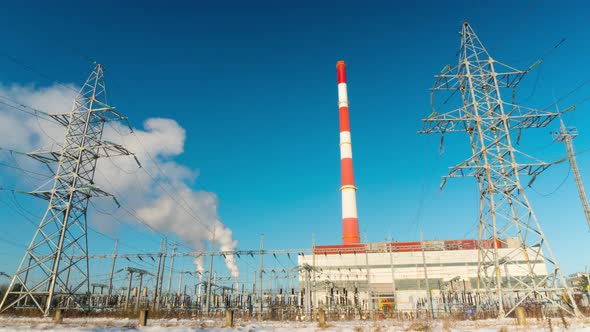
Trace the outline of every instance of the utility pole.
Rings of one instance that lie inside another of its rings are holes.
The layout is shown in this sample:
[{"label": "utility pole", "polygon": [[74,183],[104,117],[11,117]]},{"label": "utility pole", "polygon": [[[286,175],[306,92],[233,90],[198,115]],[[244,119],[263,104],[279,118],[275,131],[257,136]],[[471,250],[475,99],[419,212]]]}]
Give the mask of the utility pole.
[{"label": "utility pole", "polygon": [[394,268],[393,251],[393,241],[391,237],[389,239],[389,243],[388,248],[389,246],[390,266],[391,270],[392,286],[392,292],[394,301],[394,305],[396,304],[398,300],[396,294],[395,272]]},{"label": "utility pole", "polygon": [[306,263],[304,266],[305,275],[305,279],[304,283],[305,287],[305,292],[303,293],[304,299],[304,303],[303,303],[305,310],[305,315],[309,321],[313,321],[313,318],[311,316],[312,299],[311,284],[311,272],[313,268]]},{"label": "utility pole", "polygon": [[137,311],[138,310],[140,306],[140,302],[142,294],[142,287],[143,277],[143,273],[139,273],[139,285],[137,289],[137,296],[136,300],[135,311]]},{"label": "utility pole", "polygon": [[213,281],[212,285],[216,287],[217,287],[218,283],[217,275],[217,271],[216,271],[214,272],[213,273]]},{"label": "utility pole", "polygon": [[[565,278],[526,194],[520,177],[530,177],[529,183],[553,164],[541,161],[519,151],[515,146],[523,130],[545,127],[558,116],[558,112],[528,108],[504,100],[501,92],[506,91],[514,95],[516,87],[527,73],[541,61],[536,62],[526,70],[520,70],[499,61],[491,56],[469,23],[463,22],[460,34],[462,40],[456,66],[446,65],[436,78],[431,97],[433,111],[424,119],[422,133],[440,133],[443,139],[446,133],[465,132],[470,144],[470,156],[453,167],[443,179],[441,190],[448,178],[472,177],[476,180],[479,191],[479,251],[478,272],[479,292],[488,303],[499,308],[497,318],[503,318],[512,313],[520,303],[531,302],[555,307],[575,316],[582,317]],[[522,274],[528,276],[525,280],[514,283],[511,288],[502,284],[501,257],[502,240],[514,237],[522,247],[509,258],[521,260]],[[451,109],[438,110],[434,101],[434,92],[440,93],[445,101],[443,106]],[[519,302],[504,301],[520,294]],[[554,294],[565,294],[567,302],[557,298]],[[537,280],[544,280],[542,292]]]},{"label": "utility pole", "polygon": [[139,307],[141,294],[141,290],[143,278],[144,273],[145,274],[154,276],[150,273],[148,271],[127,266],[122,269],[116,272],[127,271],[129,275],[127,291],[127,295],[125,301],[125,309],[128,309],[131,287],[133,274],[135,273],[139,274],[140,277],[135,308],[137,310]]},{"label": "utility pole", "polygon": [[372,320],[374,315],[374,311],[373,296],[371,286],[370,272],[369,257],[368,253],[369,249],[369,244],[365,242],[365,254],[366,260],[365,264],[366,270],[367,290],[368,298],[368,305],[370,317]]},{"label": "utility pole", "polygon": [[271,308],[273,304],[273,278],[275,274],[275,273],[274,269],[272,269],[269,276],[269,293],[268,291],[269,297],[269,310],[273,310]]},{"label": "utility pole", "polygon": [[560,141],[565,144],[571,169],[573,171],[579,195],[582,205],[585,217],[589,227],[590,227],[590,209],[587,197],[582,180],[574,151],[573,143],[573,139],[578,136],[578,130],[574,127],[566,127],[562,118],[562,114],[576,108],[573,106],[568,108],[562,112],[559,111],[556,104],[560,126],[560,132],[552,132],[552,134],[554,141]]},{"label": "utility pole", "polygon": [[315,245],[316,247],[315,238],[315,233],[312,233],[312,265],[311,276],[312,276],[310,285],[309,290],[310,288],[310,311],[314,312],[315,313],[317,309],[317,304],[316,299],[317,301],[315,288],[316,286],[316,264]]},{"label": "utility pole", "polygon": [[211,280],[213,272],[212,273],[213,267],[213,253],[214,247],[215,231],[213,228],[213,234],[212,239],[210,242],[211,255],[209,257],[209,269],[207,285],[206,294],[206,306],[205,308],[207,315],[210,311],[211,289],[212,283],[211,285]]},{"label": "utility pole", "polygon": [[264,300],[263,293],[262,288],[263,290],[263,265],[264,243],[264,235],[263,232],[260,236],[260,265],[259,276],[260,280],[259,285],[260,307],[258,318],[260,322],[262,320],[263,304]]},{"label": "utility pole", "polygon": [[253,273],[253,287],[252,291],[253,297],[256,293],[256,288],[257,290],[256,286],[257,274],[255,270]]},{"label": "utility pole", "polygon": [[125,307],[126,311],[128,309],[130,293],[131,289],[132,279],[134,271],[128,271],[129,275],[128,281],[127,292],[125,302]]},{"label": "utility pole", "polygon": [[182,271],[180,271],[179,274],[179,279],[178,290],[178,294],[181,294],[182,285],[183,281],[183,276],[184,272]]},{"label": "utility pole", "polygon": [[423,233],[421,229],[420,236],[420,245],[422,254],[425,283],[428,298],[431,314],[430,316],[433,320],[435,317],[433,302],[432,295],[429,283],[426,260],[424,244],[423,235]]},{"label": "utility pole", "polygon": [[[163,239],[162,261],[162,265],[161,272],[159,277],[160,279],[158,285],[158,293],[160,297],[162,296],[164,273],[166,261],[167,253],[167,249],[168,245],[167,238],[165,235]],[[159,305],[158,303],[158,307],[159,309]]]},{"label": "utility pole", "polygon": [[167,289],[167,293],[170,293],[173,275],[174,264],[176,248],[177,248],[176,244],[175,243],[172,247],[172,254],[170,266],[168,282]]},{"label": "utility pole", "polygon": [[160,251],[160,252],[158,256],[158,263],[155,281],[154,292],[154,309],[159,310],[160,299],[161,295],[160,291],[160,286],[161,282],[160,277],[163,272],[162,259],[167,245],[164,237],[161,242]]},{"label": "utility pole", "polygon": [[119,240],[117,239],[116,239],[113,253],[113,257],[111,269],[109,278],[109,282],[107,294],[108,295],[107,300],[107,306],[112,294],[112,284],[114,272],[116,261],[118,248],[118,244]]}]

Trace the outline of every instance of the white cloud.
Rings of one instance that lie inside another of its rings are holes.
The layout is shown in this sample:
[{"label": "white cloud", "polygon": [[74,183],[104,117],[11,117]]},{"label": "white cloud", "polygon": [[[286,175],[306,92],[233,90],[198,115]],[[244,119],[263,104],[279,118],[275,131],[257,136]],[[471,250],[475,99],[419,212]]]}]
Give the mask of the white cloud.
[{"label": "white cloud", "polygon": [[[217,211],[218,201],[215,194],[204,191],[194,191],[190,187],[198,175],[197,171],[176,162],[174,158],[184,153],[186,131],[175,120],[162,118],[151,118],[144,121],[143,128],[134,128],[133,135],[122,123],[111,123],[105,127],[104,139],[122,144],[129,150],[135,153],[142,164],[143,170],[139,169],[133,157],[117,157],[99,160],[95,177],[96,184],[106,191],[115,194],[124,206],[129,210],[136,211],[139,217],[153,228],[164,233],[173,233],[186,242],[191,244],[196,250],[204,250],[206,240],[214,240],[217,249],[226,250],[235,250],[237,243],[233,238],[231,230],[220,221]],[[0,143],[1,147],[24,151],[30,151],[42,148],[55,148],[63,142],[64,128],[59,126],[0,104],[0,130],[3,134]],[[8,87],[0,85],[0,95],[29,106],[52,113],[68,112],[71,108],[74,92],[69,88],[56,85],[42,88],[14,85]],[[111,202],[105,199],[94,199],[93,203],[98,209],[113,212],[115,216],[133,221],[124,211],[114,209]],[[102,229],[113,228],[114,222],[110,216],[96,213],[89,218],[90,222]],[[238,271],[234,258],[227,255],[226,264],[233,275],[237,277]],[[196,260],[198,269],[202,269],[202,258]],[[27,167],[39,167],[31,163],[27,161]],[[0,97],[0,102],[14,103]]]}]

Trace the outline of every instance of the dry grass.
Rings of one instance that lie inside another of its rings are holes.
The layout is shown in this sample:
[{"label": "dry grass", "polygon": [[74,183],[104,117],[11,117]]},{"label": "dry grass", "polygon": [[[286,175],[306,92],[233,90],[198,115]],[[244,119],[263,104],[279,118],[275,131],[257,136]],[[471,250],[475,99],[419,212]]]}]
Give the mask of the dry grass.
[{"label": "dry grass", "polygon": [[434,330],[430,321],[419,320],[421,321],[415,321],[410,324],[407,328],[406,331],[422,331],[429,332]]},{"label": "dry grass", "polygon": [[508,328],[504,326],[503,326],[497,331],[500,332],[508,332]]},{"label": "dry grass", "polygon": [[456,322],[454,319],[450,318],[444,318],[442,321],[442,327],[444,331],[450,331],[455,327],[456,323]]}]

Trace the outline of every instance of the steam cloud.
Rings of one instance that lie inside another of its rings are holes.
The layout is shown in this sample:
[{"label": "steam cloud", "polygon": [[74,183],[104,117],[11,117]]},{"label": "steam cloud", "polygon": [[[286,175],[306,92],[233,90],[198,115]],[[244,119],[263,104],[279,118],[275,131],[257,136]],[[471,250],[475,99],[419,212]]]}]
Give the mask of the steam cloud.
[{"label": "steam cloud", "polygon": [[[124,206],[155,230],[165,233],[173,233],[199,251],[205,250],[205,241],[212,241],[217,249],[227,251],[235,250],[237,243],[233,238],[232,231],[220,221],[217,211],[219,203],[215,194],[204,191],[194,191],[191,187],[199,173],[173,160],[184,152],[186,132],[175,120],[160,118],[151,118],[144,121],[142,129],[134,128],[132,135],[128,128],[121,124],[113,122],[106,127],[103,136],[105,140],[121,143],[141,161],[144,170],[140,170],[133,157],[120,157],[99,159],[95,176],[95,183],[105,191],[115,194]],[[41,148],[56,148],[63,140],[64,130],[62,126],[48,122],[12,109],[7,106],[0,105],[0,131],[3,133],[1,147],[22,151],[29,151]],[[69,112],[75,93],[64,86],[56,85],[42,88],[16,85],[8,86],[0,85],[0,95],[30,106],[53,113]],[[111,216],[95,213],[88,220],[101,230],[111,230],[116,227]],[[111,210],[115,217],[133,220],[122,209],[114,210],[112,203],[100,198],[93,203],[99,211]],[[227,254],[225,261],[227,267],[234,277],[238,277],[239,272],[234,257]],[[29,160],[22,160],[21,166],[31,169],[40,166]],[[203,256],[194,260],[198,270],[203,272]]]}]

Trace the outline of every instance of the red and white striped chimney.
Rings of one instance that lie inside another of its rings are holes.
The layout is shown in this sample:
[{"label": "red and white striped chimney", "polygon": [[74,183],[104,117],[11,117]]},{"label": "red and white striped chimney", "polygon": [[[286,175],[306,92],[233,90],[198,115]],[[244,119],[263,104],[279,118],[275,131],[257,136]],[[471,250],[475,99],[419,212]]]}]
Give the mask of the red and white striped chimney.
[{"label": "red and white striped chimney", "polygon": [[349,115],[349,105],[347,93],[346,72],[346,66],[344,61],[338,61],[336,65],[338,81],[338,101],[340,121],[340,141],[341,163],[341,178],[342,184],[341,188],[342,200],[342,222],[343,232],[342,239],[344,245],[360,243],[356,198],[356,188],[354,180],[354,175],[352,157],[352,150]]}]

